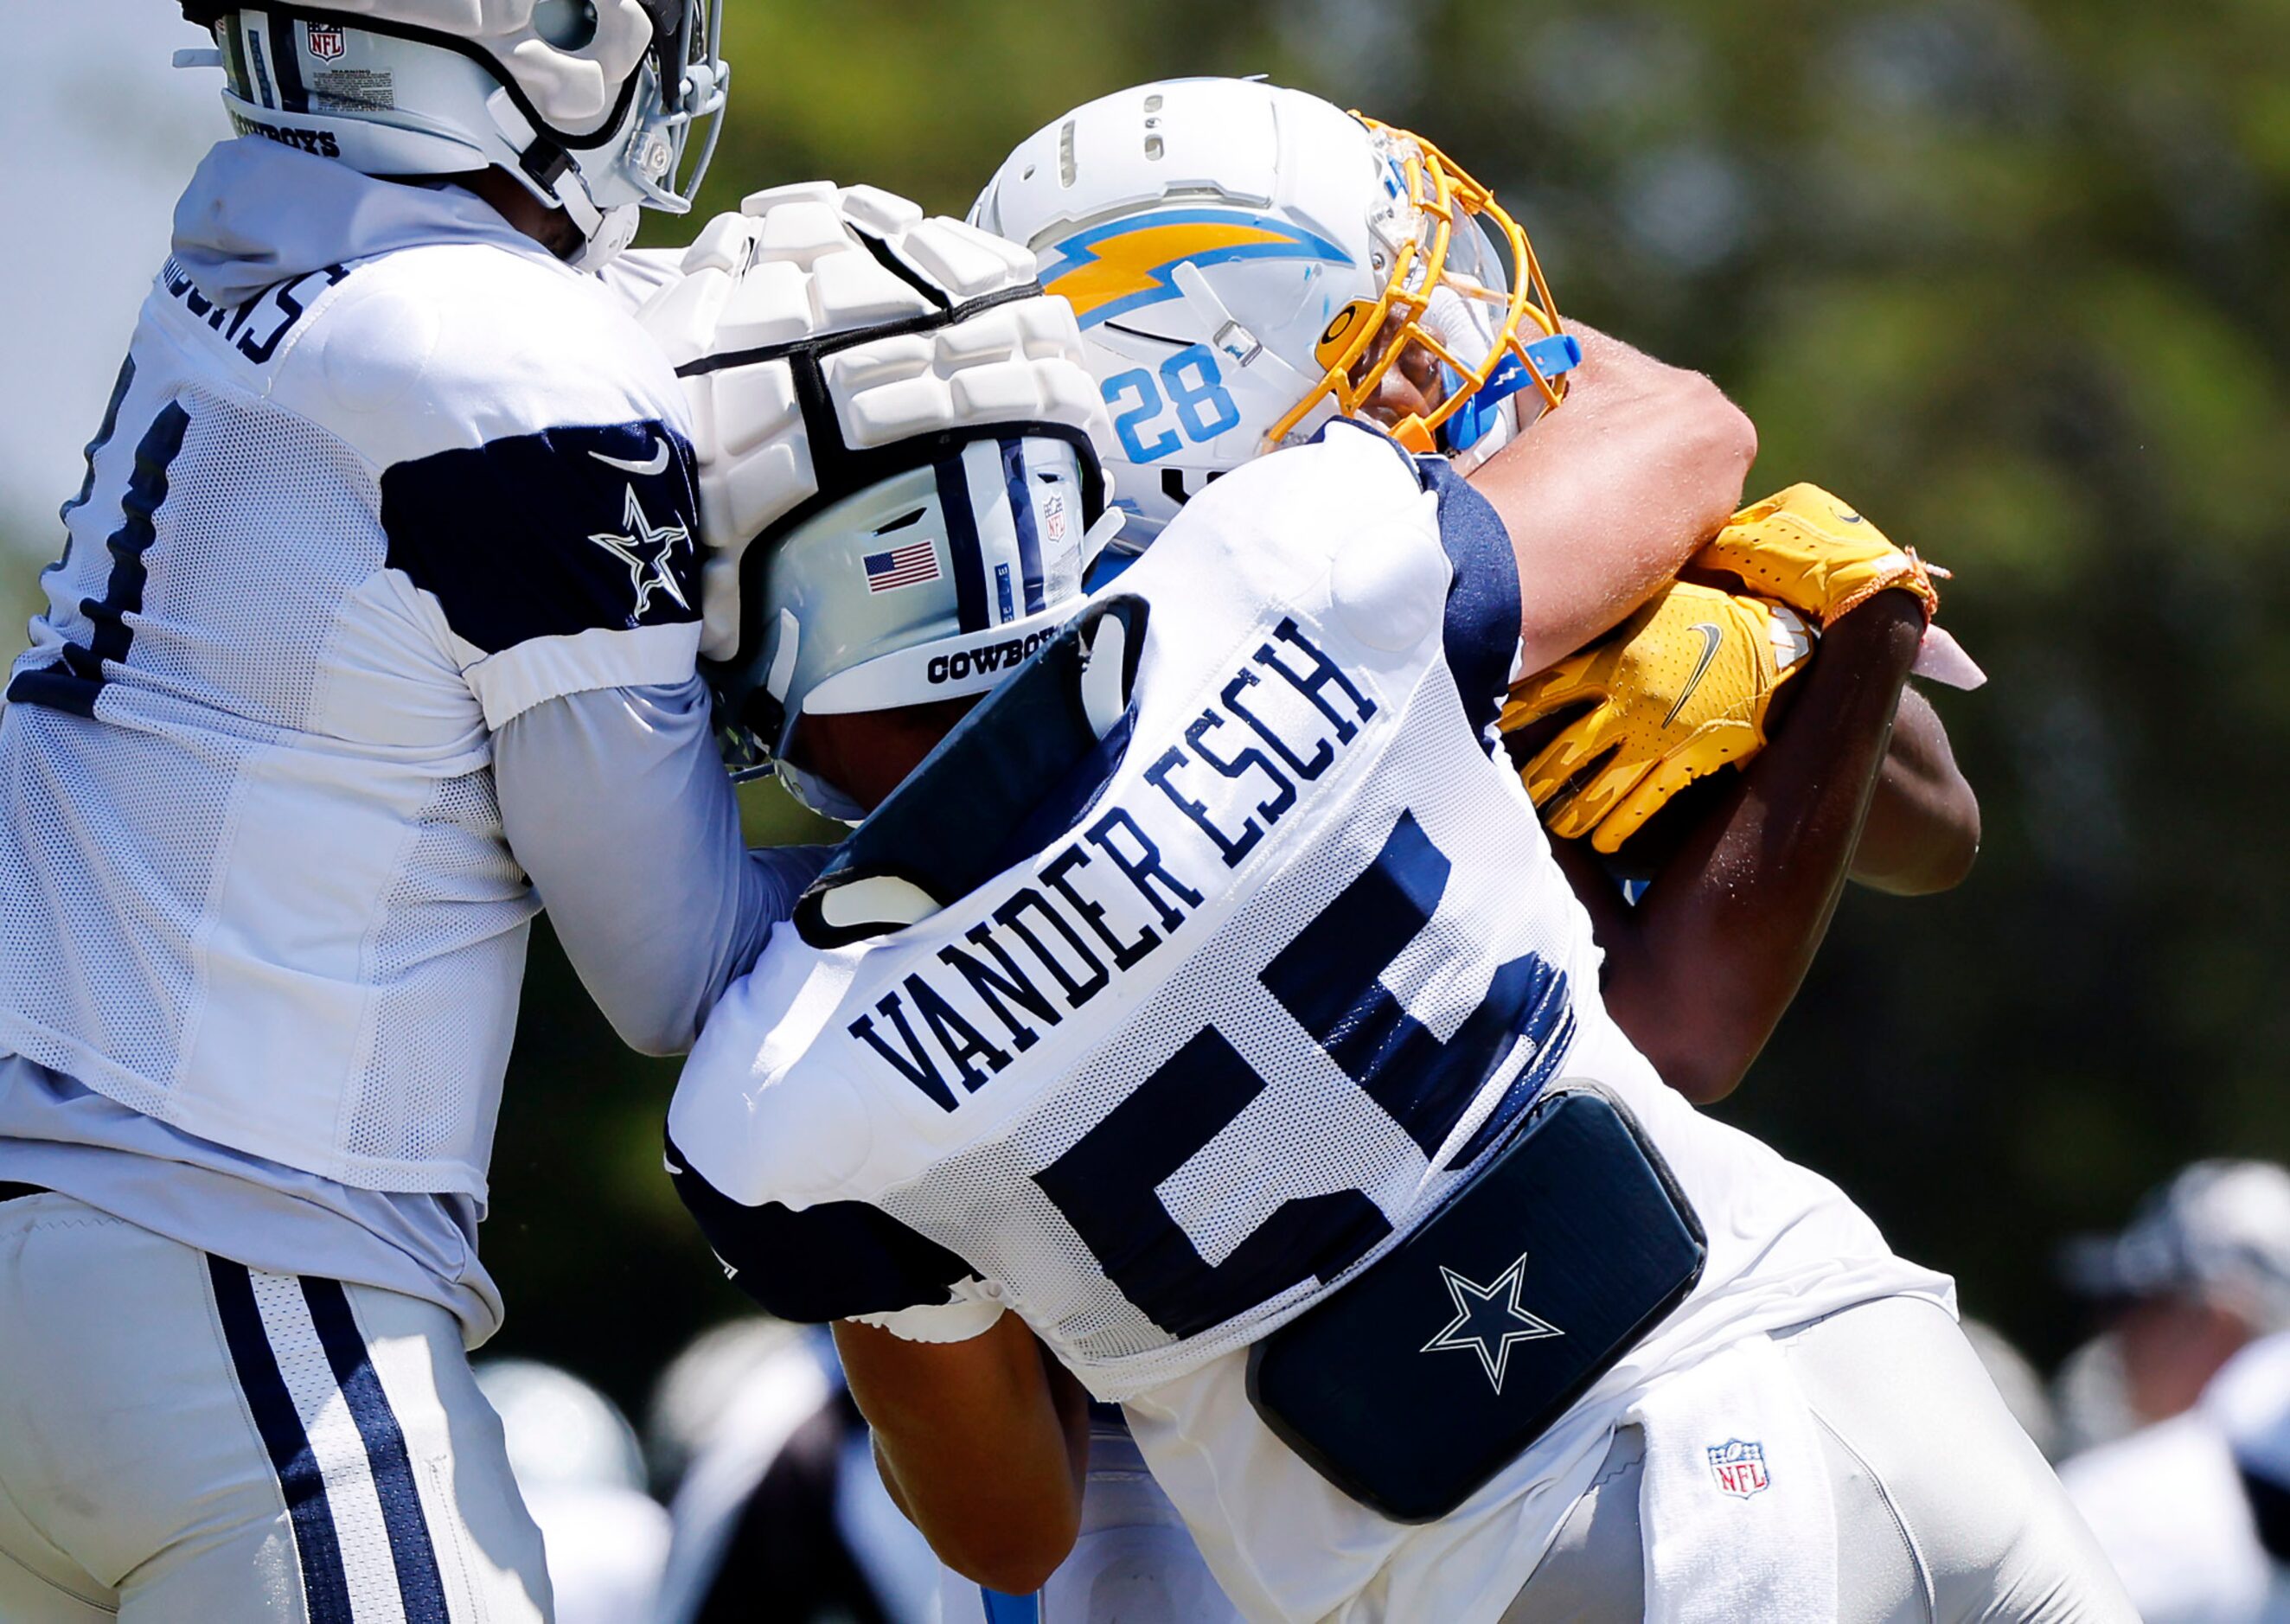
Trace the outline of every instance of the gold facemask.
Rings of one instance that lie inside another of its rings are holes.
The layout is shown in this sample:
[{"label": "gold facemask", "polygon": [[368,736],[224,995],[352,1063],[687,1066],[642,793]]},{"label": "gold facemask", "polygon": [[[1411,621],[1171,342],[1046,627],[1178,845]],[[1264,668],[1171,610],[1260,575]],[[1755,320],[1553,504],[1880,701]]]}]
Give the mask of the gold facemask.
[{"label": "gold facemask", "polygon": [[[1323,379],[1270,432],[1269,444],[1281,444],[1324,400],[1333,399],[1341,415],[1357,418],[1413,345],[1437,361],[1445,388],[1435,404],[1389,426],[1396,439],[1413,451],[1427,454],[1439,449],[1439,432],[1515,358],[1541,396],[1545,409],[1557,406],[1565,395],[1564,372],[1545,373],[1528,346],[1561,332],[1555,304],[1526,234],[1488,190],[1423,138],[1357,114],[1404,175],[1411,234],[1386,245],[1393,252],[1392,268],[1380,299],[1355,300],[1335,315],[1315,349]],[[1501,321],[1483,357],[1469,362],[1424,323],[1436,293],[1443,288],[1477,306],[1501,308]],[[1461,264],[1482,255],[1457,253],[1459,228],[1474,238],[1489,227],[1509,248],[1515,286],[1501,286],[1500,266]]]}]

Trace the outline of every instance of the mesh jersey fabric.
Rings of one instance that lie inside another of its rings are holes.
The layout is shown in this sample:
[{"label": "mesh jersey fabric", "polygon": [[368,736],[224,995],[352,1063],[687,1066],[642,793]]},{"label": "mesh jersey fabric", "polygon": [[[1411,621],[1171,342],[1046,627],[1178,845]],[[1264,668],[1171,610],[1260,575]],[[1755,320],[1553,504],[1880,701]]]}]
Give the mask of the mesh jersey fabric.
[{"label": "mesh jersey fabric", "polygon": [[[494,775],[509,839],[542,888],[560,942],[622,1032],[681,1048],[731,977],[750,964],[773,922],[783,920],[825,858],[817,849],[741,850],[733,796],[711,739],[707,698],[696,678],[679,688],[603,690],[556,699],[523,713],[493,737]],[[367,1191],[227,1148],[145,1116],[17,1056],[0,1057],[0,1180],[49,1188],[155,1233],[255,1268],[371,1285],[434,1302],[457,1316],[473,1348],[499,1329],[501,1297],[477,1255],[478,1203],[464,1195]],[[629,846],[624,830],[653,830],[653,839]],[[568,804],[583,808],[581,819],[557,815]]]},{"label": "mesh jersey fabric", "polygon": [[[1518,589],[1507,539],[1484,501],[1436,480],[1380,435],[1343,426],[1318,444],[1268,460],[1121,580],[1151,604],[1121,761],[1079,820],[938,916],[873,942],[820,950],[784,933],[710,1021],[675,1103],[670,1136],[697,1175],[735,1203],[832,1221],[855,1204],[883,1213],[992,1283],[1101,1399],[1132,1398],[1287,1321],[1432,1212],[1540,1088],[1559,1076],[1582,1032],[1602,1026],[1597,947],[1514,779],[1494,764],[1484,730],[1517,648]],[[813,1252],[853,1274],[866,1260],[781,1245],[741,1266],[760,1296]],[[875,1312],[943,1299],[940,1280],[917,1278],[906,1302],[866,1301],[844,1312]],[[963,840],[958,787],[952,786],[938,836]]]},{"label": "mesh jersey fabric", "polygon": [[665,363],[609,294],[501,223],[483,228],[461,194],[437,195],[438,241],[420,241],[422,193],[397,188],[403,246],[286,276],[234,305],[220,304],[173,259],[155,281],[66,524],[69,540],[0,714],[0,1045],[198,1139],[363,1189],[483,1196],[535,892],[505,843],[491,772],[490,732],[554,697],[691,680],[697,645],[696,500],[681,396]]},{"label": "mesh jersey fabric", "polygon": [[[1141,1447],[1231,1598],[1253,1619],[1495,1619],[1532,1569],[1635,1391],[1749,1332],[1888,1294],[1950,1299],[1947,1280],[1901,1261],[1840,1192],[1671,1094],[1601,1007],[1597,946],[1515,776],[1491,756],[1484,727],[1516,647],[1519,589],[1499,522],[1373,434],[1343,428],[1237,471],[1200,497],[1117,585],[1152,605],[1121,763],[1069,832],[940,913],[866,943],[822,948],[782,932],[710,1021],[671,1109],[670,1142],[713,1192],[719,1252],[745,1211],[777,1244],[731,1260],[768,1304],[774,1274],[883,1285],[904,1270],[912,1301],[987,1295],[1013,1309],[1097,1396],[1123,1401]],[[1535,1090],[1565,1077],[1597,1080],[1632,1108],[1710,1231],[1709,1265],[1690,1298],[1527,1452],[1446,1520],[1410,1529],[1347,1499],[1269,1432],[1246,1398],[1247,1346],[1333,1290],[1427,1216]],[[855,1249],[884,1231],[848,1221],[853,1210],[887,1216],[936,1251],[886,1269]],[[998,967],[1000,1009],[949,954]],[[1318,684],[1309,691],[1271,669],[1264,651]]]}]

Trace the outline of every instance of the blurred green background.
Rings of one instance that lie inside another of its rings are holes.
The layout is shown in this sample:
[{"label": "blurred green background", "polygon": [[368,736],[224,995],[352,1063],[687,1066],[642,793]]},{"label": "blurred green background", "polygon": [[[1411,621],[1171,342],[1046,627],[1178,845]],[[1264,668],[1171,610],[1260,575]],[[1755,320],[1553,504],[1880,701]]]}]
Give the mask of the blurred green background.
[{"label": "blurred green background", "polygon": [[[2290,8],[2278,0],[2219,0],[2168,9],[2114,0],[1974,0],[1931,4],[1502,4],[1482,0],[1186,0],[1163,4],[729,1],[734,107],[706,206],[795,179],[869,180],[959,214],[1011,146],[1079,100],[1152,76],[1261,72],[1422,131],[1505,196],[1535,238],[1563,310],[1715,376],[1757,419],[1765,445],[1751,494],[1815,478],[1958,573],[1944,615],[1995,680],[1982,693],[1939,700],[1986,810],[1987,851],[1968,885],[1936,901],[1850,897],[1797,1010],[1726,1116],[1842,1183],[1909,1254],[1958,1275],[1966,1303],[2048,1362],[2084,1329],[2049,1275],[2052,1245],[2070,1230],[2116,1225],[2136,1193],[2198,1153],[2289,1156],[2290,764]],[[543,932],[538,940],[500,1139],[486,1251],[511,1304],[496,1350],[559,1361],[635,1404],[665,1357],[705,1322],[741,1311],[661,1176],[659,1124],[676,1068],[622,1052]],[[764,796],[755,826],[793,834],[801,820]],[[655,221],[647,241],[677,242],[691,225]]]}]

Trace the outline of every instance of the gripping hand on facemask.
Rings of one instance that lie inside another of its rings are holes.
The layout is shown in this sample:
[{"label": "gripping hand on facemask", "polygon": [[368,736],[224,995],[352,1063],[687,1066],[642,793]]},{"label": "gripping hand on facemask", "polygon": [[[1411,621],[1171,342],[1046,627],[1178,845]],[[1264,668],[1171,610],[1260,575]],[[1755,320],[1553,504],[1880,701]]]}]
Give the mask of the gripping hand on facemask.
[{"label": "gripping hand on facemask", "polygon": [[1810,659],[1814,641],[1804,620],[1784,604],[1681,581],[1669,586],[1609,636],[1515,687],[1501,720],[1503,732],[1514,732],[1540,720],[1589,706],[1525,764],[1521,776],[1551,833],[1563,839],[1589,836],[1596,850],[1612,855],[1673,796],[1696,780],[1756,754],[1766,740],[1766,722],[1774,696]]},{"label": "gripping hand on facemask", "polygon": [[1823,628],[1883,590],[1908,590],[1923,603],[1928,624],[1939,604],[1934,577],[1947,574],[1921,561],[1912,550],[1901,548],[1848,505],[1816,485],[1801,483],[1742,511],[1692,561],[1689,568],[1726,572],[1739,577],[1751,593],[1774,599],[1816,620]]}]

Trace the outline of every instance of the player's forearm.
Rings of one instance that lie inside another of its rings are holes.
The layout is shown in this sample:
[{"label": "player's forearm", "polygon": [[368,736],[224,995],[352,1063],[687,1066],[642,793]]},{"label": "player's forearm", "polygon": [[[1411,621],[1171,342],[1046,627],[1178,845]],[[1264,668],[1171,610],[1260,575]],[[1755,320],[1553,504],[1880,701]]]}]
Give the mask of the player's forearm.
[{"label": "player's forearm", "polygon": [[1070,1379],[1053,1380],[1040,1344],[1015,1316],[1005,1316],[983,1335],[955,1344],[917,1343],[870,1325],[838,1322],[834,1332],[852,1394],[873,1430],[877,1462],[890,1493],[945,1563],[977,1583],[1010,1595],[1036,1591],[1069,1554],[1078,1532],[1087,1444],[1086,1409]]},{"label": "player's forearm", "polygon": [[1793,998],[1828,927],[1857,845],[1923,623],[1921,611],[1905,594],[1886,592],[1838,621],[1807,676],[1789,726],[1752,764],[1719,808],[1665,865],[1641,906],[1608,927],[1606,1000],[1617,1021],[1671,1085],[1699,1101],[1722,1098],[1738,1084]]},{"label": "player's forearm", "polygon": [[1580,326],[1570,328],[1583,344],[1584,363],[1571,378],[1567,400],[1473,473],[1470,481],[1496,508],[1509,530],[1520,564],[1525,670],[1541,670],[1618,624],[1677,572],[1740,506],[1744,479],[1757,452],[1755,428],[1706,377],[1658,362],[1618,340]]},{"label": "player's forearm", "polygon": [[752,965],[773,923],[789,916],[796,898],[823,865],[824,852],[791,850],[750,854],[741,838],[738,808],[709,730],[709,700],[696,680],[677,687],[599,690],[550,700],[509,721],[493,738],[495,779],[506,837],[547,908],[561,944],[590,995],[626,1044],[645,1053],[685,1051],[728,983]]},{"label": "player's forearm", "polygon": [[1890,747],[1852,866],[1854,883],[1902,897],[1951,890],[1967,876],[1980,850],[1981,823],[1978,798],[1956,763],[1944,726],[1928,701],[1911,687],[1903,692]]}]

